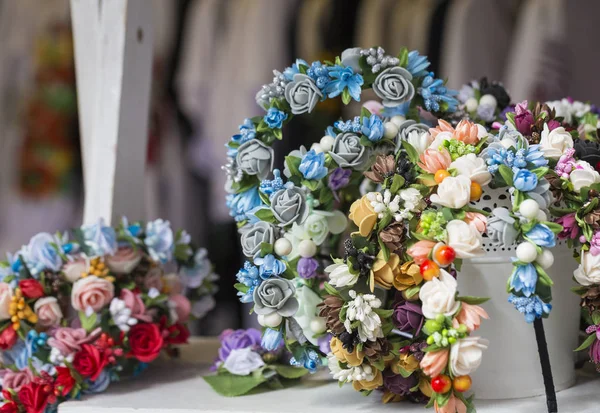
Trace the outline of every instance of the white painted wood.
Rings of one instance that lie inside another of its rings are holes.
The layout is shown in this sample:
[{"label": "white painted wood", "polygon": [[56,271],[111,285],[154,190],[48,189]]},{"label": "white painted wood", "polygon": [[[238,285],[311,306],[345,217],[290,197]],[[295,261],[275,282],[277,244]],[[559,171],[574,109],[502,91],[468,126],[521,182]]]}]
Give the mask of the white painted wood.
[{"label": "white painted wood", "polygon": [[144,218],[144,174],[146,159],[152,56],[152,3],[144,0],[71,0],[76,57],[77,82],[78,86],[85,183],[84,224],[94,223],[101,217],[109,224],[124,215],[134,220]]}]

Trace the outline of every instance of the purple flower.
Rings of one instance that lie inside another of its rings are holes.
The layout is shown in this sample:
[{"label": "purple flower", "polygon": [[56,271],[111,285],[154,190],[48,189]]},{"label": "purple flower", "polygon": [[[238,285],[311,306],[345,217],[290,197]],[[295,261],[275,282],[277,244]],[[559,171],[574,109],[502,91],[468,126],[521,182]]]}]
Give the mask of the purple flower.
[{"label": "purple flower", "polygon": [[530,135],[532,126],[534,122],[533,115],[527,108],[527,101],[524,101],[516,105],[515,111],[515,115],[514,119],[517,130],[522,134],[526,136]]},{"label": "purple flower", "polygon": [[401,375],[395,374],[390,370],[386,370],[383,374],[383,382],[384,388],[392,393],[403,396],[405,396],[411,393],[410,389],[417,385],[417,379],[415,373],[405,378]]},{"label": "purple flower", "polygon": [[234,330],[230,329],[224,330],[219,337],[221,342],[221,346],[218,351],[218,361],[224,362],[230,354],[232,350],[241,349],[249,347],[259,348],[261,343],[261,333],[258,329],[250,328],[245,330],[243,329]]},{"label": "purple flower", "polygon": [[317,260],[311,257],[304,257],[299,259],[297,266],[297,270],[300,277],[306,279],[312,278],[316,275],[316,271],[318,267],[318,263]]},{"label": "purple flower", "polygon": [[575,213],[571,213],[561,217],[557,219],[557,223],[563,226],[563,230],[558,234],[558,239],[577,239],[579,232],[579,228],[576,221]]},{"label": "purple flower", "polygon": [[332,335],[328,333],[318,338],[318,345],[319,349],[322,353],[327,354],[331,352],[330,343],[332,336]]},{"label": "purple flower", "polygon": [[329,175],[329,181],[328,185],[331,190],[336,191],[344,187],[348,184],[350,180],[351,170],[346,170],[342,168],[337,168]]},{"label": "purple flower", "polygon": [[592,344],[589,350],[589,355],[592,362],[596,364],[600,364],[600,340],[596,339]]},{"label": "purple flower", "polygon": [[569,179],[570,173],[572,172],[575,160],[574,161],[575,148],[568,148],[565,152],[559,159],[555,168],[555,172],[560,176],[565,179]]},{"label": "purple flower", "polygon": [[414,333],[415,336],[418,335],[422,327],[424,320],[422,310],[420,306],[412,302],[401,299],[394,304],[392,320],[394,324],[400,331],[408,333]]},{"label": "purple flower", "polygon": [[593,256],[597,256],[600,252],[600,231],[598,231],[593,234],[591,241],[590,239],[590,252]]}]

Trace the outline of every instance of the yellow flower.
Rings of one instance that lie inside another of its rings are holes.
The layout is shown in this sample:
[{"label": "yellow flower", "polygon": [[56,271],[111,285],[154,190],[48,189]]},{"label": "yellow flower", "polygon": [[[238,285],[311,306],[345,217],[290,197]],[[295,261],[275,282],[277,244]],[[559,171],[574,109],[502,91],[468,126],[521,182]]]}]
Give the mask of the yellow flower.
[{"label": "yellow flower", "polygon": [[377,368],[372,367],[375,372],[375,375],[372,380],[357,380],[353,382],[353,388],[357,391],[364,390],[371,391],[377,389],[383,385],[383,376],[381,371],[376,369]]},{"label": "yellow flower", "polygon": [[399,368],[401,368],[406,371],[411,373],[415,371],[419,367],[419,363],[417,359],[413,355],[406,353],[402,354],[401,353],[397,362],[391,366],[392,371],[396,374],[401,374]]},{"label": "yellow flower", "polygon": [[394,287],[399,291],[403,291],[415,285],[422,283],[423,279],[420,273],[420,269],[418,265],[412,261],[407,261],[400,267],[400,271],[396,272],[393,282]]},{"label": "yellow flower", "polygon": [[361,199],[357,200],[351,205],[349,217],[356,225],[359,229],[359,232],[361,236],[365,237],[369,235],[375,225],[378,216],[371,205],[365,194]]},{"label": "yellow flower", "polygon": [[354,347],[354,351],[350,353],[345,349],[344,349],[341,341],[333,336],[330,342],[330,347],[332,352],[340,362],[347,363],[348,365],[353,367],[360,366],[363,362],[365,355],[364,351],[358,351],[357,346]]},{"label": "yellow flower", "polygon": [[[390,254],[389,260],[386,261],[384,257],[383,250],[381,250],[378,254],[372,268],[374,282],[385,289],[390,289],[392,286],[396,277],[400,272],[400,258],[397,254],[393,253]],[[371,282],[371,290],[373,290],[373,285]]]}]

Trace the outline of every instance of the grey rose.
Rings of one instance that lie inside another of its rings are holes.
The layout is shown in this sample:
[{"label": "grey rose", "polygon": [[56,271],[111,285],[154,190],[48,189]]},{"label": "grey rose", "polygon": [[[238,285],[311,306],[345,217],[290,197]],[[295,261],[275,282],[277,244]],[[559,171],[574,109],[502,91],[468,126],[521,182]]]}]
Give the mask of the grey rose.
[{"label": "grey rose", "polygon": [[241,243],[244,255],[251,258],[255,256],[261,249],[261,244],[264,242],[270,244],[274,244],[275,240],[275,227],[272,225],[264,221],[260,221],[250,226],[248,226],[239,232],[241,232]]},{"label": "grey rose", "polygon": [[357,47],[358,48],[349,48],[344,50],[341,55],[341,65],[351,67],[355,73],[362,73],[362,69],[360,67],[359,61],[361,57],[361,53],[362,49]]},{"label": "grey rose", "polygon": [[514,226],[515,219],[511,217],[507,208],[494,208],[492,216],[487,219],[487,236],[494,245],[501,246],[511,246],[515,242],[518,233]]},{"label": "grey rose", "polygon": [[287,84],[285,90],[285,98],[291,108],[292,113],[295,114],[310,113],[323,95],[312,78],[304,74],[294,74],[293,81]]},{"label": "grey rose", "polygon": [[278,191],[271,197],[271,209],[275,218],[279,221],[279,226],[283,226],[291,224],[295,222],[301,224],[305,221],[309,213],[308,207],[306,203],[306,198],[304,193],[299,187],[293,187],[291,188],[285,188]]},{"label": "grey rose", "polygon": [[537,187],[532,191],[528,191],[528,196],[534,200],[538,203],[541,209],[547,209],[555,200],[553,193],[550,190],[550,185],[549,181],[545,178],[541,178],[538,182]]},{"label": "grey rose", "polygon": [[429,127],[426,125],[409,119],[403,122],[398,129],[398,136],[400,140],[404,141],[408,141],[410,136],[415,135],[415,139],[421,136],[425,132],[429,132]]},{"label": "grey rose", "polygon": [[299,307],[298,300],[294,297],[295,291],[294,284],[289,280],[281,278],[269,278],[261,283],[254,291],[253,295],[254,303],[254,311],[260,315],[266,315],[276,313],[283,317],[291,317],[296,313]]},{"label": "grey rose", "polygon": [[260,180],[265,179],[273,168],[274,156],[273,149],[269,147],[259,140],[257,139],[253,139],[239,146],[236,161],[242,171],[249,175],[256,175]]},{"label": "grey rose", "polygon": [[368,149],[360,143],[360,137],[354,133],[350,132],[345,133],[341,133],[336,136],[333,147],[329,153],[333,160],[337,163],[339,167],[351,167],[356,169],[360,169],[365,167],[369,157]]},{"label": "grey rose", "polygon": [[392,67],[385,70],[378,75],[373,83],[372,88],[376,95],[381,98],[384,106],[395,107],[413,98],[415,91],[414,87],[411,82],[412,76],[409,71],[401,67]]}]

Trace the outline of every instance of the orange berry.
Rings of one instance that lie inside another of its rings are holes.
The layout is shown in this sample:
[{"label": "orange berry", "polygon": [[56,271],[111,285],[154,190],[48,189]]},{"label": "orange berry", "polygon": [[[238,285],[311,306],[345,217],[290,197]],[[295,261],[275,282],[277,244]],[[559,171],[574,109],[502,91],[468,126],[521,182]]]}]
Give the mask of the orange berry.
[{"label": "orange berry", "polygon": [[440,273],[440,269],[438,265],[434,262],[431,260],[425,260],[420,266],[420,272],[422,276],[425,281],[431,281],[434,277],[438,277]]},{"label": "orange berry", "polygon": [[447,245],[442,245],[434,250],[434,257],[436,262],[445,267],[449,265],[453,262],[456,257],[455,250],[451,247]]},{"label": "orange berry", "polygon": [[434,391],[439,394],[444,394],[451,390],[452,382],[449,376],[441,374],[435,377],[431,381],[431,386]]},{"label": "orange berry", "polygon": [[453,384],[454,390],[458,391],[459,392],[464,392],[468,391],[471,387],[472,383],[471,377],[468,375],[464,375],[466,376],[459,376],[454,378]]},{"label": "orange berry", "polygon": [[436,183],[440,184],[445,178],[450,176],[450,174],[447,170],[443,170],[441,169],[435,172],[434,179]]},{"label": "orange berry", "polygon": [[470,188],[470,200],[473,201],[477,201],[480,199],[483,192],[480,184],[476,182],[472,182]]}]

